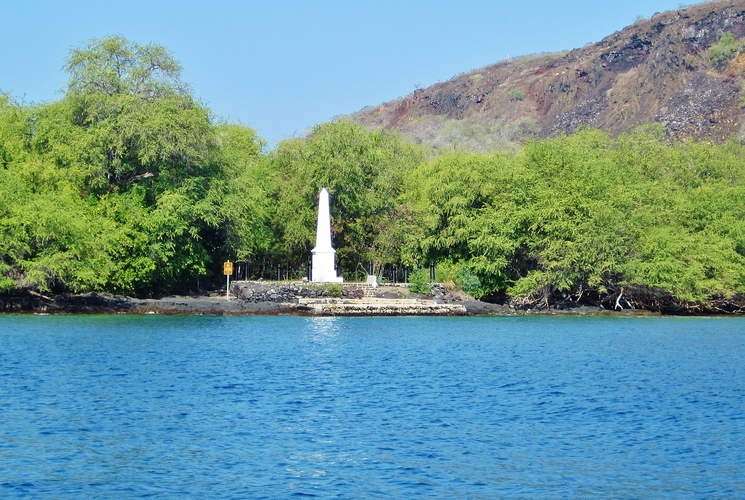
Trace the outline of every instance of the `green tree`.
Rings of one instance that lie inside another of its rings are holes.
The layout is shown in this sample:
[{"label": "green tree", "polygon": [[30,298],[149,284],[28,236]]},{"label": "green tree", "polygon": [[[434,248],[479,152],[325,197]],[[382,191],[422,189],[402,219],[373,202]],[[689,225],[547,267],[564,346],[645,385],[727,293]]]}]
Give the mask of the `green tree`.
[{"label": "green tree", "polygon": [[315,236],[317,197],[321,187],[328,187],[332,200],[332,228],[338,263],[342,272],[347,278],[364,273],[369,261],[377,263],[397,263],[401,258],[391,235],[400,230],[400,221],[406,217],[406,209],[398,204],[398,196],[402,193],[404,178],[423,158],[421,149],[405,142],[389,131],[368,131],[360,126],[344,121],[337,121],[316,126],[306,138],[283,141],[270,158],[270,164],[278,179],[273,216],[275,233],[279,236],[273,254],[284,261],[301,266],[308,258]]},{"label": "green tree", "polygon": [[222,235],[228,247],[227,257],[240,261],[262,260],[268,258],[274,241],[270,217],[272,197],[277,192],[277,177],[269,168],[263,152],[264,142],[257,137],[255,131],[247,127],[231,124],[221,124],[216,131],[220,148],[218,153],[219,161],[226,175],[219,184],[225,193],[219,203],[221,216],[224,221],[224,231]]},{"label": "green tree", "polygon": [[153,178],[166,187],[176,184],[186,177],[204,175],[210,151],[214,144],[214,131],[209,120],[209,111],[194,100],[188,87],[180,81],[181,68],[165,48],[155,45],[139,45],[118,36],[90,40],[83,48],[73,50],[65,66],[70,75],[65,100],[74,124],[87,130],[84,148],[87,164],[102,165],[97,178],[90,179],[91,187],[98,192],[114,189],[128,189],[133,182]]},{"label": "green tree", "polygon": [[144,100],[153,100],[171,96],[175,94],[188,95],[186,87],[180,80],[181,67],[163,46],[149,44],[144,46],[131,42],[120,36],[110,36],[99,39],[91,39],[81,48],[72,50],[65,66],[70,76],[68,91],[91,101],[101,101],[102,96],[134,95]]},{"label": "green tree", "polygon": [[421,165],[408,177],[405,199],[413,207],[415,215],[409,228],[405,233],[405,253],[409,266],[430,262],[450,262],[464,265],[478,275],[484,294],[503,289],[518,276],[514,265],[519,259],[520,248],[523,242],[523,227],[522,208],[529,200],[530,174],[517,164],[513,155],[503,154],[473,154],[454,152]]},{"label": "green tree", "polygon": [[242,173],[236,157],[259,154],[262,142],[247,128],[243,146],[231,140],[224,147],[218,143],[218,128],[211,121],[209,111],[194,100],[188,87],[180,81],[180,67],[162,46],[136,44],[119,37],[105,37],[72,51],[66,66],[71,79],[62,101],[33,107],[15,107],[5,95],[0,103],[0,129],[4,132],[0,152],[9,199],[3,211],[2,260],[0,271],[17,285],[56,290],[104,290],[143,295],[165,293],[190,286],[200,276],[209,275],[212,263],[231,253],[225,237],[245,216],[223,203]]}]

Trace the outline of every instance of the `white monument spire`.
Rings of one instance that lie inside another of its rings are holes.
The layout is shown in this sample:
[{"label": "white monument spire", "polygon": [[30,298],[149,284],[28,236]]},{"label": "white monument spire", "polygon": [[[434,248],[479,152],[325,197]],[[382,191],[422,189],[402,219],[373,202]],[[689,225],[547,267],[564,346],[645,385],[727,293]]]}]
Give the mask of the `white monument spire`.
[{"label": "white monument spire", "polygon": [[329,194],[326,188],[322,188],[319,195],[319,202],[317,228],[316,244],[312,251],[312,264],[311,273],[313,282],[328,282],[339,283],[343,282],[343,277],[337,277],[334,263],[335,261],[335,251],[331,245],[331,226]]}]

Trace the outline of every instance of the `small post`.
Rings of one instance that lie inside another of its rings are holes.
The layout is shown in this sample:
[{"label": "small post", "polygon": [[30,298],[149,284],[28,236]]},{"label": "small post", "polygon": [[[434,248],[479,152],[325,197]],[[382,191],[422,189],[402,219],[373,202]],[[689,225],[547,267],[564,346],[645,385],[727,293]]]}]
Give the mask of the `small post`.
[{"label": "small post", "polygon": [[431,262],[430,265],[430,282],[434,282],[435,280],[435,266],[433,262]]},{"label": "small post", "polygon": [[224,274],[226,277],[226,300],[229,300],[229,295],[230,277],[233,273],[233,263],[227,260],[224,264],[223,270]]},{"label": "small post", "polygon": [[277,281],[281,281],[282,280],[281,275],[281,264],[278,264],[277,269]]}]

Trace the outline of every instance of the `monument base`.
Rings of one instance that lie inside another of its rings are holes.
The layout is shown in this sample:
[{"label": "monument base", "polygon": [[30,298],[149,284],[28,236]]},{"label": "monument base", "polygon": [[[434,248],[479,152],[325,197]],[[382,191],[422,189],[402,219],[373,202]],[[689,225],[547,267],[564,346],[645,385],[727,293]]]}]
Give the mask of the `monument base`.
[{"label": "monument base", "polygon": [[318,251],[314,249],[312,252],[312,266],[311,271],[312,277],[311,282],[343,283],[343,277],[338,277],[334,265],[335,250],[331,249],[330,251]]}]

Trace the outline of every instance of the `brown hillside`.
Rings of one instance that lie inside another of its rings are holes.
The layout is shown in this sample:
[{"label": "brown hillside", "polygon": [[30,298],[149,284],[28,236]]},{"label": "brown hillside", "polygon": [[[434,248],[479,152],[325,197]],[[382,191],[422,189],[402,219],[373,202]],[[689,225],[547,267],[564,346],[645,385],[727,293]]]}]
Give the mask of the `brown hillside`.
[{"label": "brown hillside", "polygon": [[567,52],[523,57],[489,66],[415,92],[401,99],[364,109],[348,118],[365,125],[399,130],[414,140],[437,148],[459,147],[474,150],[510,149],[527,136],[548,137],[564,132],[569,133],[581,126],[595,127],[615,135],[650,122],[660,122],[670,134],[682,138],[692,137],[719,142],[739,134],[745,115],[739,105],[745,60],[734,59],[726,68],[714,68],[708,50],[729,30],[738,41],[745,36],[745,0],[729,0],[715,3],[709,2],[674,11],[659,13],[609,36],[600,42]]}]

